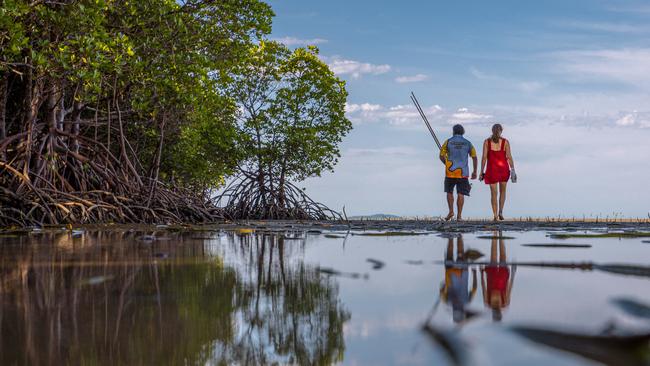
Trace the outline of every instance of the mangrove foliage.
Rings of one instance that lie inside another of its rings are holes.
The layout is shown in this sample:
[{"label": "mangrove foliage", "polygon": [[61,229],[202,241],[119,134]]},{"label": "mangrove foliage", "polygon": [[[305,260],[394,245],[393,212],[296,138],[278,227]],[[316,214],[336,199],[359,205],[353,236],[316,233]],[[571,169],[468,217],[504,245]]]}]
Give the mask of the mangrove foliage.
[{"label": "mangrove foliage", "polygon": [[[352,126],[343,114],[347,95],[343,82],[332,73],[313,47],[292,50],[269,39],[273,14],[269,5],[259,0],[115,0],[83,0],[35,1],[5,0],[0,6],[0,224],[21,226],[73,222],[204,222],[227,218],[320,218],[335,214],[311,200],[294,184],[333,168],[339,155],[338,144]],[[223,192],[226,183],[236,183]]]}]

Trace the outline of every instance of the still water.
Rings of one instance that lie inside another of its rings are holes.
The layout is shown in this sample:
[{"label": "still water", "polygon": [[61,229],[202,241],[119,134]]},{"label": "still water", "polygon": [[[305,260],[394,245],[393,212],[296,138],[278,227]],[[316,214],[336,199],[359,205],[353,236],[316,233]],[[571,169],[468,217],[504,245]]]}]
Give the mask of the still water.
[{"label": "still water", "polygon": [[[647,365],[650,361],[650,308],[649,245],[641,238],[600,238],[552,239],[547,232],[482,232],[467,234],[445,234],[370,236],[348,233],[231,231],[118,230],[48,231],[0,236],[0,365],[219,365],[223,364],[388,365],[587,365],[596,364]],[[564,244],[558,248],[527,244]]]}]

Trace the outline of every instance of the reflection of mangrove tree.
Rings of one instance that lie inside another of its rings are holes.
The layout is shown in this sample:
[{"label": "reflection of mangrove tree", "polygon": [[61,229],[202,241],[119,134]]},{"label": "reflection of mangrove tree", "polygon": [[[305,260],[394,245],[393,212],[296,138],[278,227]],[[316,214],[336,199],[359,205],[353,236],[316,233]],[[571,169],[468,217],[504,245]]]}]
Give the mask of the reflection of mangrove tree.
[{"label": "reflection of mangrove tree", "polygon": [[[15,242],[1,246],[0,321],[0,364],[204,364],[208,361],[219,364],[264,364],[271,363],[328,364],[342,359],[344,347],[342,325],[350,316],[341,308],[336,284],[332,280],[321,277],[315,269],[292,257],[281,240],[270,237],[230,237],[231,246],[238,246],[234,260],[242,265],[227,265],[218,257],[210,256],[203,240],[192,239],[188,234],[175,234],[165,241],[145,243],[135,240],[141,233],[86,233],[78,239],[68,234],[44,234],[37,239],[42,245],[25,245],[28,237],[11,239]],[[112,246],[100,246],[99,241]]]}]

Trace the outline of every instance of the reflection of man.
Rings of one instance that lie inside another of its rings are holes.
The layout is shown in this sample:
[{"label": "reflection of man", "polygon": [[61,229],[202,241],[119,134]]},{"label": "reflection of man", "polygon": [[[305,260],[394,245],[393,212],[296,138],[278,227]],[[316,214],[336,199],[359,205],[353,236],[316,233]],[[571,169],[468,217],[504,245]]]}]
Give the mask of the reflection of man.
[{"label": "reflection of man", "polygon": [[451,304],[453,316],[453,321],[457,323],[464,321],[467,315],[466,307],[472,300],[477,290],[477,276],[475,268],[472,270],[473,280],[473,284],[470,292],[468,288],[469,283],[468,264],[464,257],[464,244],[462,236],[457,237],[457,252],[455,262],[453,256],[453,239],[449,237],[446,254],[445,269],[445,282],[441,285],[440,294],[441,300],[448,304]]},{"label": "reflection of man", "polygon": [[458,124],[453,127],[453,137],[445,141],[441,148],[439,157],[442,163],[445,164],[445,173],[444,190],[447,195],[447,200],[449,211],[445,219],[448,220],[452,219],[454,215],[454,199],[453,192],[455,186],[457,193],[457,220],[462,220],[462,213],[464,202],[464,197],[470,195],[471,186],[468,179],[470,177],[468,161],[468,157],[472,157],[473,167],[471,175],[471,179],[476,179],[477,175],[477,157],[476,152],[473,146],[468,140],[463,137],[465,131],[462,125]]},{"label": "reflection of man", "polygon": [[[501,321],[502,317],[502,310],[509,305],[511,293],[514,281],[516,270],[516,265],[512,265],[512,277],[510,277],[510,269],[507,265],[507,260],[504,239],[501,239],[502,235],[501,232],[495,232],[492,240],[491,249],[490,264],[481,269],[481,281],[482,293],[485,305],[492,309],[492,316],[494,321]],[[497,251],[499,259],[497,260]]]}]

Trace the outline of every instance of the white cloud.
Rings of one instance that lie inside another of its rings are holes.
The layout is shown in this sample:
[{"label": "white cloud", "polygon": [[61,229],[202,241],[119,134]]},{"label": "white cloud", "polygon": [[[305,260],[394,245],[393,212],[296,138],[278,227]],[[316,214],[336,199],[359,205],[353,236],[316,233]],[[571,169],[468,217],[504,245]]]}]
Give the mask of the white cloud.
[{"label": "white cloud", "polygon": [[422,74],[415,74],[417,75],[409,76],[401,76],[396,78],[395,81],[398,83],[412,83],[419,82],[429,79],[428,75]]},{"label": "white cloud", "polygon": [[615,122],[617,126],[627,126],[634,125],[636,122],[636,118],[634,114],[626,114]]},{"label": "white cloud", "polygon": [[346,103],[345,107],[346,115],[352,122],[356,124],[360,124],[370,122],[374,122],[380,119],[381,110],[385,107],[377,104],[364,103],[360,104],[354,104]]},{"label": "white cloud", "polygon": [[[530,126],[542,123],[570,126],[595,127],[617,126],[621,127],[650,128],[650,110],[627,109],[623,106],[616,106],[616,96],[599,98],[592,95],[580,96],[576,94],[569,98],[552,99],[547,105],[528,106],[524,105],[497,105],[482,107],[447,109],[435,104],[424,107],[424,111],[430,123],[436,128],[445,125],[458,123],[469,124],[488,125],[497,121],[510,125],[514,124]],[[369,103],[347,103],[346,108],[346,115],[354,124],[359,125],[369,123],[383,123],[401,129],[422,129],[422,118],[413,105],[409,104],[400,104],[391,106]],[[643,105],[638,100],[630,104]]]},{"label": "white cloud", "polygon": [[450,122],[457,122],[472,123],[483,122],[494,117],[492,115],[472,112],[467,108],[459,108],[456,112],[451,115],[449,119]]},{"label": "white cloud", "polygon": [[334,73],[338,75],[350,75],[354,78],[358,78],[365,74],[371,74],[375,75],[387,73],[391,70],[391,66],[386,64],[379,65],[351,60],[343,59],[337,56],[329,58],[324,58]]},{"label": "white cloud", "polygon": [[353,113],[358,111],[365,112],[373,112],[378,110],[382,108],[382,106],[377,104],[364,103],[362,104],[352,104],[346,103],[345,108],[346,112],[349,113]]},{"label": "white cloud", "polygon": [[329,42],[325,39],[318,38],[308,39],[302,39],[288,36],[288,37],[275,38],[274,40],[278,42],[282,43],[289,47],[294,46],[300,46],[315,45],[324,43]]},{"label": "white cloud", "polygon": [[[407,104],[403,104],[392,106],[385,106],[377,104],[365,103],[361,104],[346,104],[346,115],[353,123],[357,124],[381,122],[385,122],[393,126],[404,128],[416,127],[420,129],[422,122],[422,118],[417,110],[413,105]],[[434,105],[423,107],[425,113],[430,123],[485,123],[493,119],[493,115],[471,110],[467,108],[459,108],[454,113],[444,110],[440,105],[434,104]]]},{"label": "white cloud", "polygon": [[[384,115],[391,125],[400,126],[410,126],[417,123],[418,127],[421,122],[421,116],[414,106],[410,105],[398,105],[389,108]],[[428,119],[437,118],[442,111],[442,107],[438,105],[432,105],[424,108],[424,112]]]},{"label": "white cloud", "polygon": [[[362,104],[346,104],[346,113],[348,118],[354,123],[358,124],[372,122],[387,122],[392,125],[404,127],[422,123],[420,114],[413,105],[399,105],[388,107],[376,104],[364,103]],[[424,107],[424,112],[430,120],[441,118],[442,107],[438,105],[433,105],[428,107]]]},{"label": "white cloud", "polygon": [[618,126],[627,127],[634,126],[642,128],[650,128],[650,113],[640,113],[637,111],[632,111],[634,112],[624,114],[614,122]]}]

